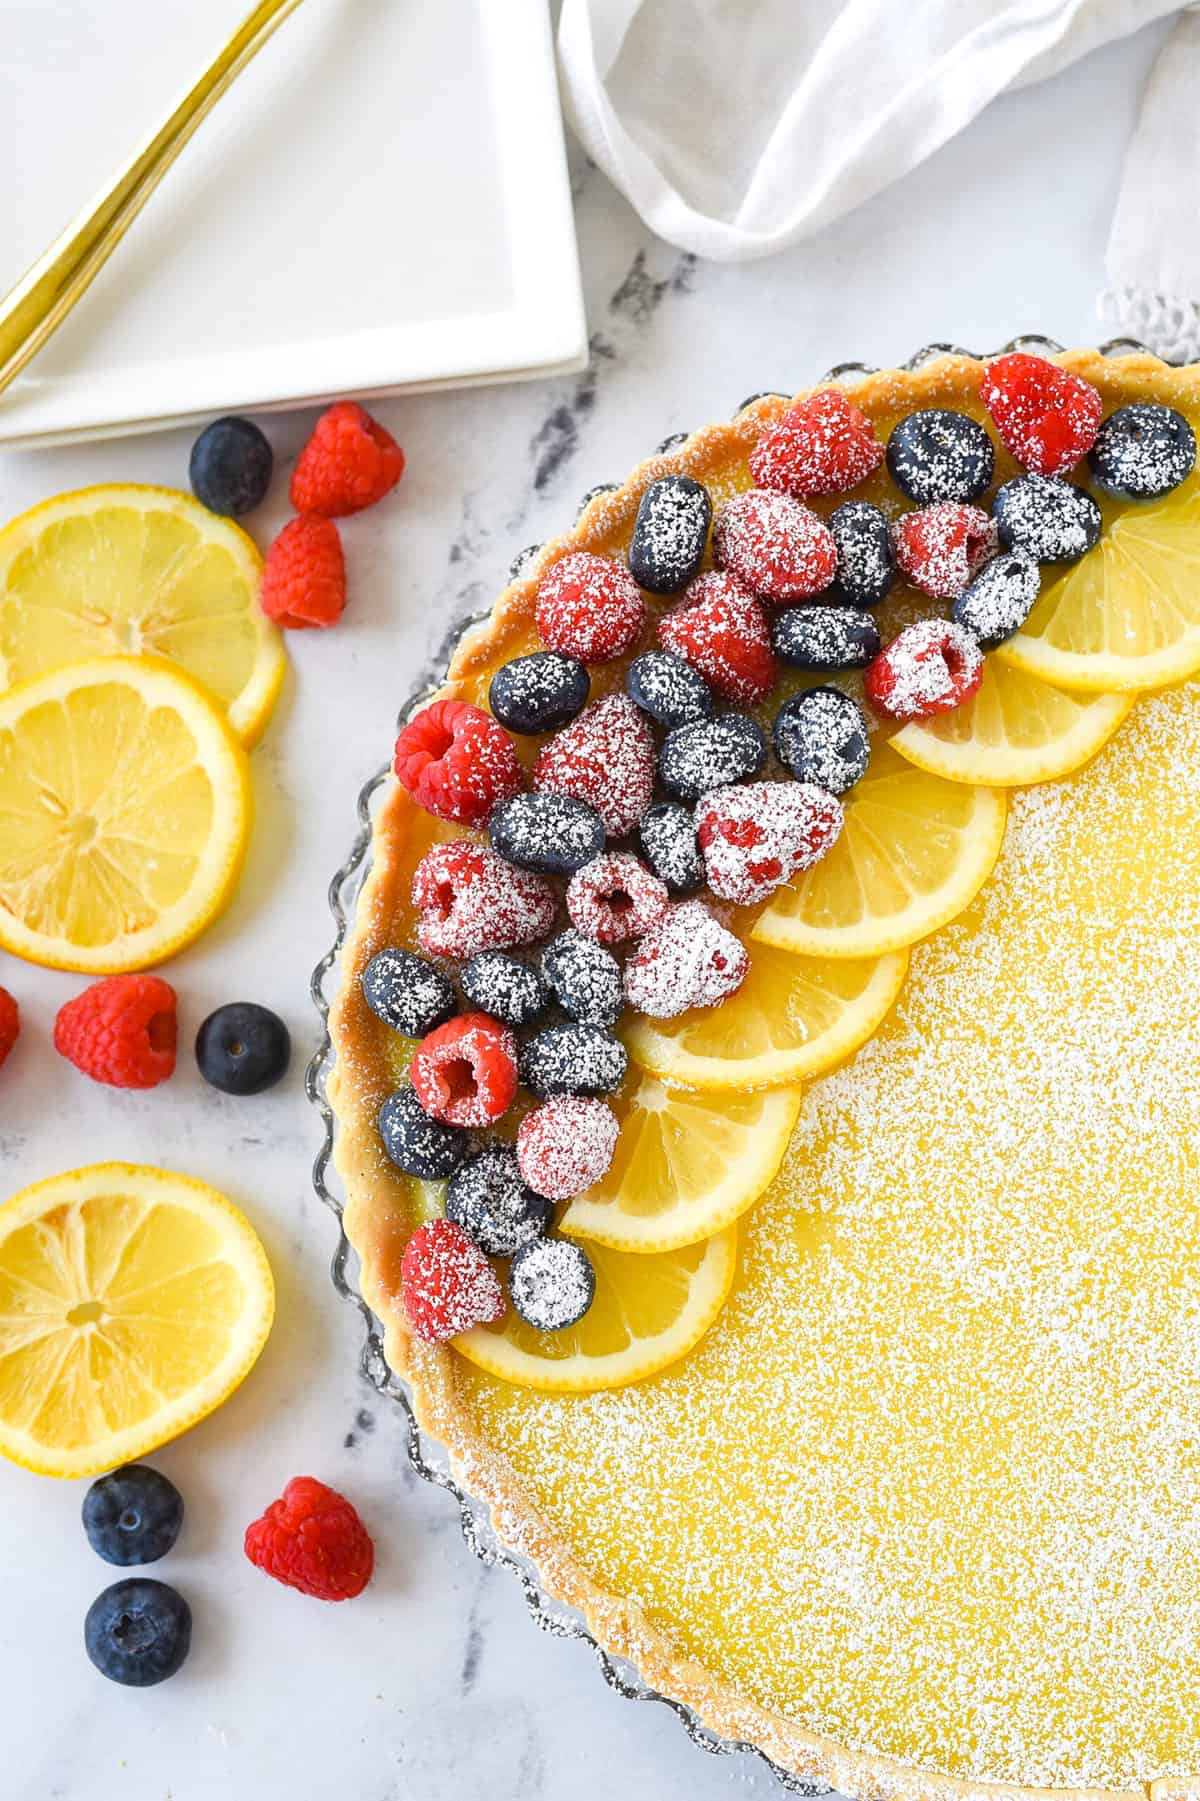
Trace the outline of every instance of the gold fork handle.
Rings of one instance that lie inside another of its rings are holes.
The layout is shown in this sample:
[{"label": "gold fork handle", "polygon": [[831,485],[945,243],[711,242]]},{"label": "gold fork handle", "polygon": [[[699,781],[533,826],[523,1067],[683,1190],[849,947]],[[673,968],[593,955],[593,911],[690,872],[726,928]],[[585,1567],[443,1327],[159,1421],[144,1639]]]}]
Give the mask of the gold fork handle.
[{"label": "gold fork handle", "polygon": [[66,228],[0,303],[0,390],[1,394],[59,326],[91,283],[201,122],[282,22],[301,4],[301,0],[260,0],[161,125],[140,145],[106,188]]}]

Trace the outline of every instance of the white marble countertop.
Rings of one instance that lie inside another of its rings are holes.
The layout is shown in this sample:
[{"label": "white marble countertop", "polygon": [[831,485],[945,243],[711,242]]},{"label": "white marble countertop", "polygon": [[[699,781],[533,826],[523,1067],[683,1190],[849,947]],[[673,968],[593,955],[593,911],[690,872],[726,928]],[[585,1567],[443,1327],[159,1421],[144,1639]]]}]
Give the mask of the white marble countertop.
[{"label": "white marble countertop", "polygon": [[[583,1801],[598,1785],[640,1799],[691,1801],[778,1793],[771,1775],[747,1758],[704,1758],[665,1709],[624,1704],[606,1689],[587,1652],[536,1631],[511,1578],[481,1568],[462,1546],[452,1505],[407,1470],[399,1409],[380,1403],[356,1372],[360,1325],[329,1284],[333,1224],[309,1186],[318,1123],[302,1095],[302,1069],[319,1036],[307,976],[332,937],[324,889],[353,839],[355,792],[389,749],[396,708],[457,620],[488,602],[516,549],[562,527],[589,486],[620,475],[666,433],[727,415],[752,391],[803,386],[839,360],[897,361],[932,339],[989,349],[1025,330],[1084,345],[1106,336],[1093,310],[1122,153],[1160,29],[1094,56],[1052,83],[1000,101],[963,136],[898,187],[784,258],[736,267],[697,265],[650,237],[600,175],[575,160],[577,215],[594,353],[588,372],[561,382],[424,397],[379,406],[410,458],[396,497],[346,526],[351,602],[336,632],[292,635],[292,671],[276,718],[253,763],[260,811],[247,873],[229,914],[165,972],[180,992],[182,1058],[171,1085],[142,1096],[94,1087],[63,1064],[50,1047],[54,1011],[82,982],[0,958],[0,978],[22,1001],[24,1035],[0,1078],[0,1194],[59,1169],[110,1157],[163,1162],[211,1181],[243,1205],[263,1234],[279,1281],[278,1322],[258,1369],[223,1410],[153,1459],[183,1490],[189,1515],[179,1549],[154,1571],[188,1593],[196,1617],[191,1659],[173,1682],[145,1693],[117,1689],[93,1672],[81,1649],[84,1611],[113,1574],[90,1553],[77,1520],[82,1488],[0,1466],[4,1586],[0,1646],[6,1769],[0,1788],[15,1801],[307,1800],[319,1797]],[[379,1573],[362,1600],[331,1609],[266,1582],[241,1558],[241,1531],[294,1473],[313,1473],[348,1492],[374,1530]],[[194,1070],[190,1037],[211,1007],[243,997],[275,1007],[292,1027],[295,1063],[288,1081],[272,1094],[240,1102],[207,1089]],[[186,484],[187,439],[162,437],[0,459],[0,514],[7,516],[59,489],[112,478]],[[281,469],[272,500],[252,526],[264,542],[285,515],[286,473],[309,424],[299,415],[269,422]]]}]

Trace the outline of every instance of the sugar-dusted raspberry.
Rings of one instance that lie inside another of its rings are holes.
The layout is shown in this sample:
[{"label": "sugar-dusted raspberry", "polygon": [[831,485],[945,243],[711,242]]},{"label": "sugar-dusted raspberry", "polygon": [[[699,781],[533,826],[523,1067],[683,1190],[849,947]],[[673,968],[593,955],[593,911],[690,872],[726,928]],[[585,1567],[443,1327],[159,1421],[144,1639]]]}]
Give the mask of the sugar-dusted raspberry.
[{"label": "sugar-dusted raspberry", "polygon": [[484,1128],[502,1116],[515,1098],[517,1083],[516,1041],[510,1030],[482,1012],[458,1016],[430,1032],[416,1049],[408,1076],[424,1110],[436,1121],[465,1128]]},{"label": "sugar-dusted raspberry", "polygon": [[692,900],[676,904],[639,942],[625,969],[625,994],[632,1007],[654,1018],[670,1018],[692,1008],[716,1006],[739,988],[749,970],[750,959],[742,943],[718,921],[702,901]]},{"label": "sugar-dusted raspberry", "polygon": [[611,660],[629,649],[643,628],[646,610],[643,595],[627,569],[613,560],[584,552],[570,553],[543,575],[536,592],[536,622],[542,641],[550,649],[591,664]]},{"label": "sugar-dusted raspberry", "polygon": [[704,858],[708,885],[720,898],[739,904],[752,904],[766,899],[780,885],[824,856],[840,834],[843,816],[841,804],[833,794],[806,781],[761,782],[721,789],[703,797],[696,808],[697,838]]},{"label": "sugar-dusted raspberry", "polygon": [[599,1098],[571,1095],[554,1095],[525,1116],[517,1134],[517,1157],[522,1178],[533,1191],[551,1200],[564,1200],[582,1192],[601,1179],[611,1165],[619,1133],[618,1121],[608,1106]]},{"label": "sugar-dusted raspberry", "polygon": [[776,425],[760,439],[750,457],[750,469],[756,487],[787,492],[799,498],[843,492],[857,486],[877,468],[884,455],[884,446],[875,435],[871,422],[840,388],[821,389],[785,412]]},{"label": "sugar-dusted raspberry", "polygon": [[630,852],[612,852],[593,860],[574,875],[568,885],[566,901],[569,916],[577,931],[603,945],[616,944],[640,937],[659,920],[669,904],[668,888]]},{"label": "sugar-dusted raspberry", "polygon": [[466,959],[480,951],[536,943],[549,934],[558,907],[550,884],[536,875],[512,867],[490,849],[463,839],[434,845],[419,862],[413,878],[412,899],[420,915],[417,932],[422,949],[429,955]]},{"label": "sugar-dusted raspberry", "polygon": [[983,673],[983,655],[974,637],[960,625],[940,619],[926,619],[908,626],[885,648],[865,672],[864,685],[867,698],[880,713],[898,720],[911,720],[949,711],[966,701],[979,689]]},{"label": "sugar-dusted raspberry", "polygon": [[297,512],[319,513],[331,518],[355,513],[377,503],[396,485],[404,471],[406,458],[393,437],[357,403],[343,400],[327,409],[319,418],[295,465],[290,486],[290,498]]},{"label": "sugar-dusted raspberry", "polygon": [[271,1503],[263,1515],[245,1530],[244,1554],[257,1567],[280,1582],[316,1599],[340,1601],[358,1596],[370,1581],[375,1561],[372,1540],[352,1504],[340,1494],[311,1477],[296,1477],[287,1484],[281,1498]]},{"label": "sugar-dusted raspberry", "polygon": [[976,506],[948,501],[903,514],[894,526],[893,538],[897,562],[906,579],[917,588],[937,599],[956,599],[979,569],[997,548],[996,522]]},{"label": "sugar-dusted raspberry", "polygon": [[270,546],[264,565],[259,598],[263,612],[284,629],[328,628],[338,622],[346,603],[346,577],[344,557],[338,528],[332,520],[316,514],[303,514],[286,524]]},{"label": "sugar-dusted raspberry", "polygon": [[538,790],[567,795],[593,808],[611,837],[621,837],[634,829],[651,801],[654,786],[655,754],[653,731],[646,717],[625,694],[612,693],[590,704],[579,717],[542,748],[534,768],[534,784]]},{"label": "sugar-dusted raspberry", "polygon": [[999,357],[985,368],[980,390],[982,400],[1008,450],[1023,467],[1044,475],[1060,474],[1073,467],[1091,448],[1099,431],[1103,409],[1102,397],[1096,387],[1043,358],[1019,352]]},{"label": "sugar-dusted raspberry", "polygon": [[779,670],[772,652],[766,612],[752,591],[731,572],[713,572],[697,578],[685,591],[683,608],[661,619],[657,632],[662,645],[694,667],[723,697],[749,706],[765,698],[774,684]]},{"label": "sugar-dusted raspberry", "polygon": [[499,1279],[483,1252],[460,1225],[444,1217],[419,1225],[408,1242],[401,1263],[401,1291],[404,1308],[414,1336],[428,1343],[442,1343],[480,1324],[496,1323],[505,1313],[505,1300]]},{"label": "sugar-dusted raspberry", "polygon": [[92,1079],[112,1086],[135,1089],[151,1089],[169,1078],[175,1069],[177,1032],[176,995],[172,987],[158,976],[129,974],[98,980],[59,1010],[53,1035],[56,1050]]},{"label": "sugar-dusted raspberry", "polygon": [[828,527],[816,513],[788,494],[754,488],[733,497],[723,504],[716,515],[713,534],[714,556],[719,567],[732,571],[764,601],[783,603],[807,600],[827,589],[834,578],[837,565],[837,545]]},{"label": "sugar-dusted raspberry", "polygon": [[463,701],[447,699],[435,702],[418,712],[401,731],[395,743],[394,766],[398,779],[417,804],[436,817],[471,825],[483,824],[496,805],[523,789],[525,779],[512,742],[502,727],[484,710]]},{"label": "sugar-dusted raspberry", "polygon": [[15,998],[5,989],[0,987],[0,1066],[2,1066],[17,1040],[20,1028],[19,1008]]}]

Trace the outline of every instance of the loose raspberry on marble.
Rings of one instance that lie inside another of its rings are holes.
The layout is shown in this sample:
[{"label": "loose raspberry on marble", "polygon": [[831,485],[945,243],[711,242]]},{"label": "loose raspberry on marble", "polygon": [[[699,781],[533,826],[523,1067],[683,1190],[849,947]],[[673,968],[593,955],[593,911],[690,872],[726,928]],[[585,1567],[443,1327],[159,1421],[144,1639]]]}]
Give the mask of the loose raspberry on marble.
[{"label": "loose raspberry on marble", "polygon": [[1027,469],[1045,475],[1060,474],[1073,467],[1091,449],[1099,431],[1103,410],[1102,396],[1095,387],[1044,358],[1018,352],[998,358],[986,367],[981,383],[981,399],[1009,452]]},{"label": "loose raspberry on marble", "polygon": [[610,837],[622,837],[634,829],[652,800],[655,769],[654,734],[647,718],[626,694],[612,693],[590,704],[580,716],[542,748],[534,767],[534,785],[540,791],[566,795],[593,808]]},{"label": "loose raspberry on marble", "polygon": [[625,994],[632,1007],[654,1018],[671,1018],[691,1008],[715,1006],[737,990],[748,972],[751,959],[740,941],[721,924],[702,901],[692,900],[673,905],[657,925],[640,940],[625,969]]},{"label": "loose raspberry on marble", "polygon": [[294,518],[282,528],[267,552],[260,589],[260,605],[266,616],[285,629],[328,628],[339,621],[346,603],[346,575],[344,555],[338,529],[334,521],[314,512]]},{"label": "loose raspberry on marble", "polygon": [[808,782],[761,782],[721,789],[702,798],[696,809],[697,837],[704,859],[709,888],[723,900],[746,905],[767,899],[781,884],[825,855],[840,834],[843,818],[842,805],[833,794]]},{"label": "loose raspberry on marble", "polygon": [[558,908],[554,891],[542,877],[512,867],[490,849],[463,839],[434,845],[419,862],[413,878],[412,900],[419,913],[417,940],[428,955],[466,959],[481,951],[537,943],[550,932]]},{"label": "loose raspberry on marble", "polygon": [[401,731],[395,743],[394,766],[398,779],[417,804],[436,817],[470,825],[483,825],[495,806],[523,789],[526,781],[510,737],[486,711],[462,701],[445,698],[419,711]]},{"label": "loose raspberry on marble", "polygon": [[514,1101],[517,1088],[517,1044],[512,1032],[482,1012],[458,1016],[428,1034],[417,1048],[408,1075],[423,1109],[438,1122],[465,1128],[484,1128],[500,1118]]},{"label": "loose raspberry on marble", "polygon": [[18,1003],[6,989],[0,987],[0,1066],[4,1063],[17,1040],[20,1029],[20,1019]]},{"label": "loose raspberry on marble", "polygon": [[332,518],[355,513],[378,502],[396,485],[404,471],[406,458],[393,437],[357,403],[345,400],[330,407],[320,417],[295,466],[290,486],[291,502],[298,513],[317,513]]},{"label": "loose raspberry on marble", "polygon": [[909,625],[883,650],[866,671],[864,682],[867,698],[880,713],[903,722],[952,710],[967,700],[979,689],[983,673],[983,655],[973,635],[952,621],[929,619]]},{"label": "loose raspberry on marble", "polygon": [[540,578],[536,600],[536,619],[539,636],[549,649],[590,664],[609,661],[629,649],[643,628],[646,610],[644,597],[626,567],[612,560],[584,552],[571,552]]},{"label": "loose raspberry on marble", "polygon": [[327,1601],[340,1601],[358,1596],[369,1582],[374,1568],[374,1548],[371,1538],[352,1504],[337,1492],[312,1477],[297,1477],[288,1482],[282,1494],[244,1533],[244,1553],[255,1566],[282,1583],[312,1597]]},{"label": "loose raspberry on marble", "polygon": [[551,1200],[566,1200],[592,1186],[604,1176],[611,1164],[619,1134],[618,1120],[609,1107],[599,1098],[571,1095],[554,1095],[525,1116],[517,1134],[517,1159],[522,1178],[533,1191]]},{"label": "loose raspberry on marble", "polygon": [[150,974],[126,974],[98,980],[59,1009],[54,1028],[55,1050],[93,1080],[119,1088],[151,1089],[169,1078],[175,1070],[177,1038],[176,993],[165,980]]},{"label": "loose raspberry on marble", "polygon": [[670,902],[667,887],[630,852],[612,852],[595,859],[572,876],[566,895],[567,911],[577,932],[605,946],[638,938],[659,921]]},{"label": "loose raspberry on marble", "polygon": [[767,614],[753,592],[731,572],[713,572],[697,578],[685,591],[683,608],[661,619],[657,634],[662,645],[694,667],[723,697],[746,705],[763,700],[776,682],[778,667],[771,648]]},{"label": "loose raspberry on marble", "polygon": [[977,572],[997,548],[996,522],[976,506],[948,501],[903,514],[892,529],[897,562],[906,579],[917,588],[937,599],[956,599]]},{"label": "loose raspberry on marble", "polygon": [[414,1336],[428,1343],[443,1343],[479,1324],[497,1323],[507,1309],[501,1284],[486,1256],[458,1223],[442,1217],[419,1226],[411,1236],[401,1261],[401,1291],[404,1308]]},{"label": "loose raspberry on marble", "polygon": [[781,604],[809,599],[825,590],[835,578],[838,548],[828,527],[817,514],[788,494],[754,488],[735,496],[719,507],[712,537],[717,566],[731,571],[763,600]]},{"label": "loose raspberry on marble", "polygon": [[840,388],[821,389],[785,412],[775,426],[760,439],[750,457],[750,471],[757,487],[789,493],[799,498],[843,492],[859,485],[878,467],[884,455],[884,445],[876,436],[871,422]]}]

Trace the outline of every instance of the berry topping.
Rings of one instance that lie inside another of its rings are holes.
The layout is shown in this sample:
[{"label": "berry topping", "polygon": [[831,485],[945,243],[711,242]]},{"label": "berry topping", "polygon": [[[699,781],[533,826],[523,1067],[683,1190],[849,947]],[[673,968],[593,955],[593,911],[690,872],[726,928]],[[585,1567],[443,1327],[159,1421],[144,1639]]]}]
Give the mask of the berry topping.
[{"label": "berry topping", "polygon": [[497,1323],[506,1310],[500,1281],[484,1253],[458,1222],[443,1217],[418,1226],[407,1244],[401,1263],[401,1292],[404,1306],[414,1337],[429,1343],[443,1343],[479,1324]]},{"label": "berry topping", "polygon": [[702,798],[696,813],[697,837],[704,859],[709,886],[718,897],[741,905],[765,900],[782,883],[820,859],[838,838],[842,824],[842,806],[833,794],[810,783],[789,781],[757,783],[719,790]]},{"label": "berry topping", "polygon": [[714,572],[697,578],[686,591],[684,608],[661,619],[657,630],[661,644],[695,668],[723,698],[752,705],[769,694],[778,672],[771,650],[766,613],[756,597],[730,572]]},{"label": "berry topping", "polygon": [[1095,546],[1101,534],[1102,518],[1099,506],[1086,490],[1059,478],[1029,474],[1008,481],[998,490],[992,507],[1000,543],[1006,549],[1019,550],[1039,562],[1066,562],[1076,560]]},{"label": "berry topping", "polygon": [[586,669],[576,658],[551,651],[543,651],[522,656],[504,665],[492,678],[489,689],[489,703],[493,716],[510,730],[522,734],[539,734],[554,730],[576,717],[588,700],[591,682]]},{"label": "berry topping", "polygon": [[533,1036],[522,1049],[520,1059],[521,1078],[525,1085],[540,1096],[563,1094],[606,1095],[620,1087],[627,1071],[627,1055],[623,1045],[597,1026],[583,1022],[572,1022],[550,1028]]},{"label": "berry topping", "polygon": [[389,947],[377,953],[368,964],[362,975],[362,995],[373,1013],[388,1026],[408,1037],[419,1038],[451,1017],[457,1008],[453,986],[443,972],[425,958],[403,948]]},{"label": "berry topping", "polygon": [[494,848],[504,859],[520,868],[548,874],[568,875],[604,850],[605,824],[593,807],[564,793],[522,793],[497,807],[489,823],[489,834]]},{"label": "berry topping", "polygon": [[428,954],[465,960],[483,949],[504,949],[540,941],[551,929],[558,906],[553,890],[536,875],[514,867],[493,851],[463,839],[434,845],[419,862],[413,878],[412,899],[420,914],[417,939]]},{"label": "berry topping", "polygon": [[483,951],[470,959],[462,969],[460,978],[465,996],[473,1007],[511,1027],[520,1027],[531,1023],[548,1007],[550,998],[545,984],[536,967],[500,951]]},{"label": "berry topping", "polygon": [[899,567],[912,585],[937,599],[956,599],[996,547],[996,527],[991,518],[978,507],[948,501],[902,515],[894,526],[894,548]]},{"label": "berry topping", "polygon": [[545,1239],[522,1250],[513,1260],[509,1273],[509,1293],[514,1309],[530,1326],[540,1331],[562,1330],[575,1324],[588,1312],[595,1295],[595,1274],[588,1256],[580,1245],[561,1239]]},{"label": "berry topping", "polygon": [[99,980],[63,1006],[57,1015],[54,1032],[55,1049],[91,1079],[112,1086],[135,1089],[151,1089],[169,1078],[175,1069],[177,1032],[176,993],[163,979],[150,975],[122,975]]},{"label": "berry topping", "polygon": [[972,635],[983,649],[992,649],[1013,635],[1024,624],[1037,600],[1040,586],[1040,570],[1036,560],[1022,551],[1002,552],[988,562],[955,602],[952,609],[952,620]]},{"label": "berry topping", "polygon": [[548,945],[542,955],[542,972],[559,1005],[575,1021],[609,1028],[619,1020],[624,1006],[621,968],[615,957],[594,940],[572,930],[561,934]]},{"label": "berry topping", "polygon": [[526,782],[511,740],[499,724],[482,709],[458,700],[440,700],[419,711],[401,731],[396,741],[394,765],[398,779],[417,804],[436,817],[470,825],[483,825],[496,805],[523,789]]},{"label": "berry topping", "polygon": [[619,1133],[617,1118],[602,1100],[571,1094],[555,1095],[526,1115],[517,1134],[517,1157],[521,1173],[529,1188],[551,1200],[567,1200],[601,1179],[611,1165]]},{"label": "berry topping", "polygon": [[831,513],[827,522],[836,547],[837,559],[835,579],[825,598],[831,603],[845,603],[862,609],[880,605],[895,580],[895,565],[889,521],[881,510],[867,501],[845,501]]},{"label": "berry topping", "polygon": [[596,859],[575,874],[568,885],[566,897],[567,910],[576,929],[585,936],[607,946],[639,937],[661,918],[669,903],[666,886],[629,852],[611,852]]},{"label": "berry topping", "polygon": [[1135,402],[1118,409],[1101,425],[1088,459],[1096,479],[1108,492],[1135,500],[1157,497],[1174,490],[1191,472],[1196,462],[1196,439],[1192,427],[1180,413],[1165,405]]},{"label": "berry topping", "polygon": [[346,577],[344,557],[339,531],[334,522],[313,513],[293,519],[283,527],[269,548],[264,565],[259,598],[263,612],[284,629],[325,628],[336,624],[344,610],[346,599]]},{"label": "berry topping", "polygon": [[808,605],[789,608],[777,613],[771,621],[771,638],[774,651],[781,661],[793,667],[826,673],[866,666],[879,651],[881,640],[877,623],[868,613],[851,606]]},{"label": "berry topping", "polygon": [[508,1145],[494,1144],[466,1160],[450,1179],[446,1193],[446,1217],[462,1228],[479,1248],[489,1255],[510,1256],[541,1236],[551,1222],[553,1210],[546,1198],[535,1194],[523,1181],[514,1149]]},{"label": "berry topping", "polygon": [[704,878],[703,862],[696,842],[693,816],[688,808],[674,802],[661,802],[650,808],[641,823],[639,833],[642,849],[653,872],[672,894],[690,893],[702,885]]},{"label": "berry topping", "polygon": [[659,754],[659,777],[667,792],[677,799],[694,803],[704,792],[759,774],[767,761],[767,741],[757,721],[745,714],[732,713],[678,728],[667,735]]},{"label": "berry topping", "polygon": [[152,1563],[166,1554],[175,1544],[182,1526],[184,1510],[182,1498],[174,1484],[158,1471],[145,1465],[129,1464],[97,1480],[88,1489],[82,1505],[82,1523],[91,1548],[108,1563],[124,1567]]},{"label": "berry topping", "polygon": [[884,447],[876,437],[871,423],[840,388],[821,389],[785,412],[774,427],[760,439],[750,457],[750,469],[756,487],[786,492],[800,498],[844,492],[858,485],[877,468],[884,455]]},{"label": "berry topping", "polygon": [[627,695],[612,693],[592,703],[576,720],[542,748],[533,771],[536,789],[566,795],[593,807],[609,836],[620,837],[634,829],[652,799],[655,765],[653,732],[649,722]]},{"label": "berry topping", "polygon": [[625,653],[641,632],[645,618],[645,601],[631,574],[617,562],[582,551],[567,555],[542,576],[537,589],[536,618],[538,631],[546,647],[589,663],[602,663]]},{"label": "berry topping", "polygon": [[84,1643],[89,1660],[102,1675],[122,1685],[142,1688],[152,1686],[176,1674],[187,1658],[191,1637],[191,1612],[187,1602],[173,1587],[150,1578],[126,1578],[105,1589],[89,1607],[84,1626]]},{"label": "berry topping", "polygon": [[989,486],[994,473],[994,451],[990,437],[982,425],[964,413],[941,409],[918,410],[899,421],[888,440],[886,456],[888,470],[896,486],[918,506],[947,501],[971,502]]},{"label": "berry topping", "polygon": [[371,1538],[353,1506],[342,1495],[312,1477],[297,1477],[288,1482],[283,1492],[245,1532],[244,1552],[253,1565],[278,1581],[311,1597],[332,1602],[356,1597],[367,1586],[374,1568],[374,1552]]},{"label": "berry topping", "polygon": [[837,796],[846,792],[865,774],[870,758],[867,720],[857,702],[837,688],[822,685],[793,696],[782,707],[773,726],[776,755],[800,783],[813,784]]},{"label": "berry topping", "polygon": [[1041,357],[1014,352],[996,359],[986,368],[981,383],[981,398],[1006,447],[1023,467],[1045,475],[1057,475],[1073,467],[1092,447],[1103,415],[1100,393],[1088,383]]},{"label": "berry topping", "polygon": [[409,1070],[410,1081],[424,1111],[443,1124],[466,1128],[484,1128],[502,1116],[514,1100],[517,1087],[516,1043],[509,1029],[480,1012],[456,1017],[427,1035],[418,1047]]},{"label": "berry topping", "polygon": [[674,906],[657,926],[641,940],[625,968],[626,997],[634,1008],[654,1018],[669,1018],[695,1007],[714,1007],[738,989],[749,970],[750,959],[741,942],[718,921],[703,902],[694,899]]},{"label": "berry topping", "polygon": [[246,1096],[263,1092],[277,1083],[286,1072],[290,1062],[291,1042],[287,1026],[272,1010],[255,1003],[229,1003],[210,1014],[200,1026],[195,1043],[196,1060],[202,1077],[212,1086],[228,1094]]},{"label": "berry topping", "polygon": [[932,618],[907,626],[879,655],[865,673],[864,684],[868,700],[883,715],[906,721],[952,710],[975,694],[983,677],[983,656],[973,635],[953,622]]},{"label": "berry topping", "polygon": [[290,486],[290,499],[297,512],[315,512],[333,518],[355,513],[380,501],[399,482],[405,466],[404,454],[390,434],[357,403],[343,400],[322,413],[294,468]]},{"label": "berry topping", "polygon": [[702,676],[681,658],[665,651],[650,651],[635,659],[627,669],[625,684],[628,695],[641,710],[669,729],[710,716],[713,706],[712,693]]},{"label": "berry topping", "polygon": [[439,1123],[427,1114],[412,1087],[406,1084],[387,1098],[380,1109],[378,1127],[386,1154],[397,1168],[422,1180],[443,1180],[450,1176],[466,1154],[468,1143],[465,1133],[457,1128]]},{"label": "berry topping", "polygon": [[18,1005],[13,996],[4,988],[0,988],[0,1066],[2,1066],[16,1042],[20,1032],[20,1017]]},{"label": "berry topping", "polygon": [[672,475],[651,482],[642,494],[629,551],[629,569],[636,583],[653,594],[678,593],[696,574],[702,560],[712,514],[711,502],[705,487],[688,476]]},{"label": "berry topping", "polygon": [[229,415],[213,422],[200,433],[193,444],[189,464],[189,482],[198,500],[213,513],[237,518],[253,510],[263,501],[269,488],[273,469],[273,453],[268,439],[251,420]]},{"label": "berry topping", "polygon": [[730,571],[763,599],[782,603],[808,599],[826,589],[835,575],[837,556],[835,541],[822,518],[788,494],[752,489],[727,500],[716,513],[713,536],[714,556],[719,567]]}]

